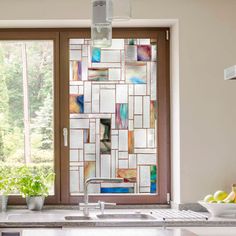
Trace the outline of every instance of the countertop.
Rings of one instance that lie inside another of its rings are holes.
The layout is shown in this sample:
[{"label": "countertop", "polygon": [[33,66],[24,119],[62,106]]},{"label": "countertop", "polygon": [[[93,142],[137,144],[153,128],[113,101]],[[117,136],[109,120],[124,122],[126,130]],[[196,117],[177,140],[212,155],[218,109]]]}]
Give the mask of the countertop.
[{"label": "countertop", "polygon": [[[49,210],[48,209],[38,212],[26,210],[10,210],[5,213],[0,213],[0,227],[20,227],[25,228],[30,227],[43,228],[48,227],[52,228],[75,227],[139,227],[236,227],[236,218],[209,218],[208,220],[202,219],[192,219],[170,220],[163,221],[163,219],[156,217],[157,209],[106,209],[104,214],[147,214],[154,217],[154,219],[100,219],[95,216],[101,213],[98,211],[91,211],[90,215],[92,219],[86,220],[65,220],[65,216],[82,216],[81,211],[77,210],[65,210],[61,209],[55,210]],[[207,213],[201,213],[207,217],[210,215]]]}]

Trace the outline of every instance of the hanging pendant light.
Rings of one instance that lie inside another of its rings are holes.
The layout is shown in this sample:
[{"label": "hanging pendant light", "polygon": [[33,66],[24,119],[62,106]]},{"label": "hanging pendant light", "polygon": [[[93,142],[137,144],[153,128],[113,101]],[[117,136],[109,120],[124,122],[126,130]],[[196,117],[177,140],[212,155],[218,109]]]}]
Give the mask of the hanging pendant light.
[{"label": "hanging pendant light", "polygon": [[110,47],[112,43],[112,21],[115,20],[129,20],[131,17],[131,4],[130,0],[91,0],[92,6],[92,20],[91,33],[92,43],[93,47],[97,47],[101,48],[106,47]]},{"label": "hanging pendant light", "polygon": [[91,31],[92,45],[95,47],[100,47],[98,48],[105,47],[110,47],[112,43],[112,23],[108,21],[107,20],[107,1],[105,0],[92,0],[92,22]]}]

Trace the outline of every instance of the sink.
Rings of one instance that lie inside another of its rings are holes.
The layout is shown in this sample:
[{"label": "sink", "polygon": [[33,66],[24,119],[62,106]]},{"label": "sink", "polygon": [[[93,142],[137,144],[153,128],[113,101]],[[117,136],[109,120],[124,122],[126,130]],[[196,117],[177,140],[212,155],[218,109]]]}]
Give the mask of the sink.
[{"label": "sink", "polygon": [[81,216],[65,216],[65,220],[91,220],[92,218],[91,217]]},{"label": "sink", "polygon": [[121,219],[122,221],[122,219],[127,220],[156,220],[156,218],[148,214],[144,214],[136,213],[138,214],[133,213],[135,214],[103,214],[97,215],[97,218],[105,220],[117,220]]}]

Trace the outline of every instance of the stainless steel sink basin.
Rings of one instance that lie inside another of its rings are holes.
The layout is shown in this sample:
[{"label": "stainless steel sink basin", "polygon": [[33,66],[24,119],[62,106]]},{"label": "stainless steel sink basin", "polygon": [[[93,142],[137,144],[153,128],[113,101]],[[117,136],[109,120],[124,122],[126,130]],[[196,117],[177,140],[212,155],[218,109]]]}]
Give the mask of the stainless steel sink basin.
[{"label": "stainless steel sink basin", "polygon": [[92,218],[91,217],[81,216],[65,216],[65,220],[73,220],[71,221],[76,220],[91,220]]},{"label": "stainless steel sink basin", "polygon": [[122,219],[127,220],[155,220],[156,218],[148,214],[144,214],[136,213],[138,214],[133,213],[135,214],[103,214],[97,215],[97,218],[103,220],[117,220],[121,219],[122,221]]}]

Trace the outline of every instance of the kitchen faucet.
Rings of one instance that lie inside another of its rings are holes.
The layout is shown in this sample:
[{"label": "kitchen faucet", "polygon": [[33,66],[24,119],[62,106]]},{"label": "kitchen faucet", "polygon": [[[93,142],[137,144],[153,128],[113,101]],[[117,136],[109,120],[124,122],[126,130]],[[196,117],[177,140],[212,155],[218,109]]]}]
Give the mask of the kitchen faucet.
[{"label": "kitchen faucet", "polygon": [[97,201],[99,202],[94,204],[89,203],[89,201],[88,188],[89,184],[93,184],[108,183],[119,183],[123,182],[123,179],[121,178],[90,178],[86,180],[84,186],[84,202],[82,205],[80,202],[79,207],[80,205],[80,209],[84,210],[83,211],[84,216],[88,217],[89,215],[89,209],[92,208],[98,208],[100,209],[102,214],[104,214],[105,205],[116,205],[116,203],[106,203],[101,201]]}]

